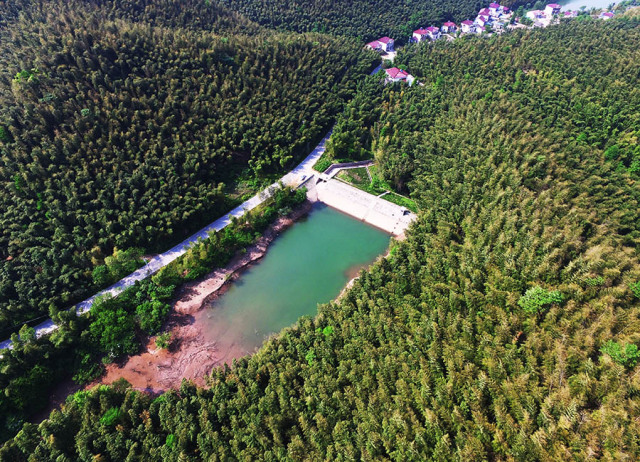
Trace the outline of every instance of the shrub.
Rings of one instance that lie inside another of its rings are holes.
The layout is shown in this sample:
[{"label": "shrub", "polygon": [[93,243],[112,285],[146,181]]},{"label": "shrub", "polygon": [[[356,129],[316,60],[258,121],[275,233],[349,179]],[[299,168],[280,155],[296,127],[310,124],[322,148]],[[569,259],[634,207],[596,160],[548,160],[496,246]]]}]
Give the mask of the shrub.
[{"label": "shrub", "polygon": [[601,352],[610,356],[613,361],[628,368],[631,368],[635,366],[640,358],[640,352],[637,346],[634,343],[623,345],[619,343],[610,340],[600,348]]},{"label": "shrub", "polygon": [[166,349],[168,349],[170,346],[172,338],[172,334],[169,332],[165,332],[161,334],[159,334],[156,338],[155,343],[157,348]]},{"label": "shrub", "polygon": [[104,415],[100,419],[100,423],[106,426],[113,426],[121,416],[121,411],[118,407],[113,407],[106,411]]},{"label": "shrub", "polygon": [[122,354],[127,354],[134,353],[137,349],[137,344],[135,340],[135,321],[121,305],[118,299],[109,298],[95,302],[91,309],[91,315],[92,321],[89,329],[92,335],[99,343],[102,351],[106,353],[111,357],[115,357]]},{"label": "shrub", "polygon": [[526,313],[535,313],[539,314],[549,308],[553,303],[561,303],[563,300],[563,295],[558,291],[550,291],[538,286],[528,289],[525,294],[518,299],[518,304]]},{"label": "shrub", "polygon": [[139,324],[143,331],[149,334],[154,334],[160,330],[165,319],[170,310],[170,306],[168,304],[155,300],[147,301],[136,307],[136,312]]}]

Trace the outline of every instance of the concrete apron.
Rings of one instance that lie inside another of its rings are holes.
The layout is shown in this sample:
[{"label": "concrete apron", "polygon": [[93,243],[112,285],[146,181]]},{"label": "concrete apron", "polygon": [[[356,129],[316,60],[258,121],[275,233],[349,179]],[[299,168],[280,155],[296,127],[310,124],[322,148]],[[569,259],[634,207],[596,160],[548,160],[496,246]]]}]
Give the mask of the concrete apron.
[{"label": "concrete apron", "polygon": [[403,234],[411,222],[415,219],[416,215],[404,207],[395,204],[334,179],[330,179],[320,173],[305,184],[308,189],[307,198],[313,202],[321,202],[366,223],[383,230],[395,236]]}]

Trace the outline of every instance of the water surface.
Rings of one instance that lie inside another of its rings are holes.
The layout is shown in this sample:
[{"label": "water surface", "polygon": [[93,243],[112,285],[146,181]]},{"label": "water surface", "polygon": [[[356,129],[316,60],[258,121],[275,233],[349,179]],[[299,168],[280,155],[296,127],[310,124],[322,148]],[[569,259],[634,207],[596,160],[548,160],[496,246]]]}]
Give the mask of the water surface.
[{"label": "water surface", "polygon": [[356,275],[359,269],[371,263],[388,248],[390,236],[386,233],[361,222],[323,204],[316,203],[308,217],[287,230],[271,244],[265,257],[257,264],[244,271],[238,280],[234,282],[226,293],[199,314],[209,326],[207,334],[215,341],[218,353],[228,362],[235,358],[254,352],[264,341],[265,337],[293,324],[303,315],[316,315],[318,303],[325,303],[335,298],[350,279]]},{"label": "water surface", "polygon": [[562,6],[562,11],[579,10],[583,5],[588,10],[592,8],[602,8],[606,9],[610,5],[615,2],[608,0],[570,0],[558,2]]}]

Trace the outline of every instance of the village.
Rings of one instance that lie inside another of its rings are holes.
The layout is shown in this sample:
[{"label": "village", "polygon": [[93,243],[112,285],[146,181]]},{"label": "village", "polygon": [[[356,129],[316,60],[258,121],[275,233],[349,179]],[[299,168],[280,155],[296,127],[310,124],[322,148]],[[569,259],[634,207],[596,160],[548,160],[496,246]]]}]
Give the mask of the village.
[{"label": "village", "polygon": [[[464,20],[459,25],[450,21],[444,22],[440,27],[432,26],[415,30],[407,43],[431,43],[441,40],[452,41],[459,37],[467,35],[481,35],[490,36],[494,34],[500,34],[507,30],[542,27],[546,27],[552,24],[559,24],[562,19],[576,18],[581,14],[586,14],[585,11],[568,10],[563,12],[561,5],[554,3],[547,4],[544,9],[537,9],[518,16],[509,8],[496,3],[491,3],[488,8],[481,8],[474,21]],[[396,55],[395,40],[386,36],[366,44],[365,48],[379,52],[383,61],[393,62]],[[385,83],[405,82],[411,86],[417,80],[408,72],[397,67],[390,67],[385,69]],[[607,20],[612,18],[616,15],[611,11],[598,11],[594,17],[603,20]]]}]

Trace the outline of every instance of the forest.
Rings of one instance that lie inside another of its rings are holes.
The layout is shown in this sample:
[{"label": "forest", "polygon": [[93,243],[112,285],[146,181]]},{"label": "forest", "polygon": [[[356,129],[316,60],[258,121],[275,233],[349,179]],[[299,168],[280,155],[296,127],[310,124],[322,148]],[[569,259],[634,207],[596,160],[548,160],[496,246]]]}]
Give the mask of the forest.
[{"label": "forest", "polygon": [[[316,318],[306,317],[267,342],[258,353],[212,372],[205,389],[184,381],[181,389],[154,396],[130,389],[125,382],[78,392],[41,424],[27,424],[0,449],[1,460],[369,460],[634,460],[640,458],[640,365],[640,231],[639,208],[640,63],[640,21],[634,19],[592,23],[573,22],[541,30],[516,31],[493,38],[472,37],[432,46],[407,47],[397,57],[425,86],[390,85],[377,91],[367,81],[358,88],[379,98],[380,108],[364,129],[348,120],[365,120],[367,98],[357,98],[340,115],[341,139],[359,140],[358,155],[374,155],[385,178],[418,202],[421,213],[404,240],[393,245],[389,255],[364,272],[342,299],[320,307]],[[333,146],[338,158],[349,143]]]},{"label": "forest", "polygon": [[[475,0],[442,0],[437,2],[427,0],[405,1],[361,0],[314,0],[310,1],[292,0],[218,0],[219,4],[239,12],[248,18],[266,27],[274,29],[301,32],[321,32],[336,36],[345,36],[356,37],[364,43],[387,35],[395,39],[399,43],[404,43],[411,35],[413,30],[430,25],[440,25],[449,19],[458,22],[474,17],[480,8],[488,6],[486,2]],[[509,7],[513,1],[502,2]]]},{"label": "forest", "polygon": [[[9,0],[0,3],[0,44],[0,196],[0,334],[6,339],[26,321],[35,321],[66,308],[113,282],[142,261],[138,258],[167,248],[224,213],[302,159],[327,131],[343,105],[356,91],[355,81],[375,67],[376,53],[363,53],[359,42],[315,34],[279,33],[267,30],[216,4],[191,0],[182,3],[120,0],[25,1]],[[135,254],[135,258],[119,266],[124,272],[104,270],[106,260]]]}]

